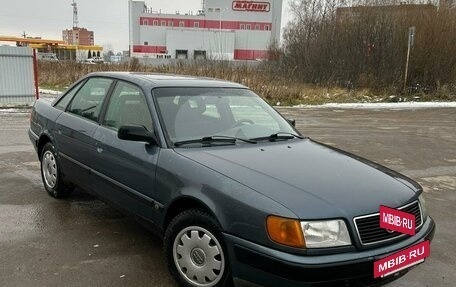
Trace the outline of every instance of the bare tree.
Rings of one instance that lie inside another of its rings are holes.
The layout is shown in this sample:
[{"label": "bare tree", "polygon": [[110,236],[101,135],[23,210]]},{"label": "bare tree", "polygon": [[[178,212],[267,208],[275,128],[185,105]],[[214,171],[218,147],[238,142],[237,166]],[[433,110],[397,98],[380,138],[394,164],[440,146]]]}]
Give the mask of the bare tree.
[{"label": "bare tree", "polygon": [[435,89],[442,85],[452,84],[456,78],[456,12],[443,7],[439,8],[434,1],[409,1],[405,4],[401,4],[402,1],[392,0],[295,0],[290,2],[295,18],[285,30],[280,67],[280,72],[303,82],[325,85],[336,85],[353,88],[362,87],[385,89],[398,89],[402,85],[408,38],[408,29],[412,26],[416,27],[416,36],[411,56],[409,85],[423,89]]}]

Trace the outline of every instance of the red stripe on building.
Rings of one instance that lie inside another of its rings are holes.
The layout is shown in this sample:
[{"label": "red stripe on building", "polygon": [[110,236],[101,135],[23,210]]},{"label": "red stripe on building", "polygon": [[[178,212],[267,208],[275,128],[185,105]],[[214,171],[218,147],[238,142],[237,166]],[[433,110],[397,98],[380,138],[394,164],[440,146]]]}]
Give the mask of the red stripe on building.
[{"label": "red stripe on building", "polygon": [[[234,52],[234,59],[237,60],[247,60],[266,59],[268,56],[268,51],[264,50],[259,50],[239,49],[235,49]],[[166,53],[166,46],[154,46],[138,45],[134,45],[133,48],[133,52],[138,53]]]},{"label": "red stripe on building", "polygon": [[264,30],[268,31],[271,30],[272,24],[271,22],[259,22],[237,21],[225,21],[211,20],[185,19],[177,18],[168,18],[146,17],[140,17],[140,25],[145,26],[163,26],[179,28],[191,28],[214,29],[220,29],[220,23],[222,29],[231,30]]},{"label": "red stripe on building", "polygon": [[266,59],[268,56],[268,51],[264,50],[255,50],[239,49],[235,49],[234,52],[234,59],[237,60],[247,60]]},{"label": "red stripe on building", "polygon": [[133,48],[133,52],[138,53],[166,53],[166,46],[154,46],[138,45],[134,45]]}]

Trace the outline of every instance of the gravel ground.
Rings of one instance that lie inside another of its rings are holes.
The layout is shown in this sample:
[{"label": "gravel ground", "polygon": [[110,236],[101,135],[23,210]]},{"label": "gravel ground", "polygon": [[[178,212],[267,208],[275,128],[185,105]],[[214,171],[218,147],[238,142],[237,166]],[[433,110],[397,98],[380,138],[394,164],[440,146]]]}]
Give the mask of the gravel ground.
[{"label": "gravel ground", "polygon": [[[164,265],[160,241],[134,221],[96,199],[78,190],[69,200],[56,200],[47,196],[42,186],[37,158],[27,136],[29,117],[26,110],[9,112],[0,111],[0,281],[3,286],[176,286]],[[456,278],[455,220],[456,186],[456,109],[410,109],[402,110],[376,109],[298,108],[279,108],[286,117],[296,118],[298,130],[315,139],[360,155],[397,170],[417,180],[423,185],[429,214],[436,220],[437,228],[429,259],[401,279],[389,285],[394,287],[435,286],[455,286]]]}]

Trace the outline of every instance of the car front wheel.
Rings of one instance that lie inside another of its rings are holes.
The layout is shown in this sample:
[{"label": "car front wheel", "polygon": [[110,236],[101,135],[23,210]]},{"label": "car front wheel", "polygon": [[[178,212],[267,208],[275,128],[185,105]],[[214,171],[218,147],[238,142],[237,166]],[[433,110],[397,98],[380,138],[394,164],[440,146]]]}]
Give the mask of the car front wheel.
[{"label": "car front wheel", "polygon": [[195,287],[222,287],[231,286],[231,281],[227,256],[224,245],[220,226],[213,216],[204,211],[196,209],[192,209],[183,212],[174,218],[169,225],[165,233],[164,244],[164,248],[169,269],[171,273],[182,286]]}]

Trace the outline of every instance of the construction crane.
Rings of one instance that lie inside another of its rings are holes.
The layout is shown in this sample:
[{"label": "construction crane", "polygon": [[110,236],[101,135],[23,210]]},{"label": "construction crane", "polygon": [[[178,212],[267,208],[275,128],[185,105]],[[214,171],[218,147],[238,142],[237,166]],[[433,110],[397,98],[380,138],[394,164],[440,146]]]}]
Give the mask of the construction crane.
[{"label": "construction crane", "polygon": [[73,28],[77,28],[78,26],[78,14],[77,3],[73,0],[73,1],[71,5],[73,8]]}]

